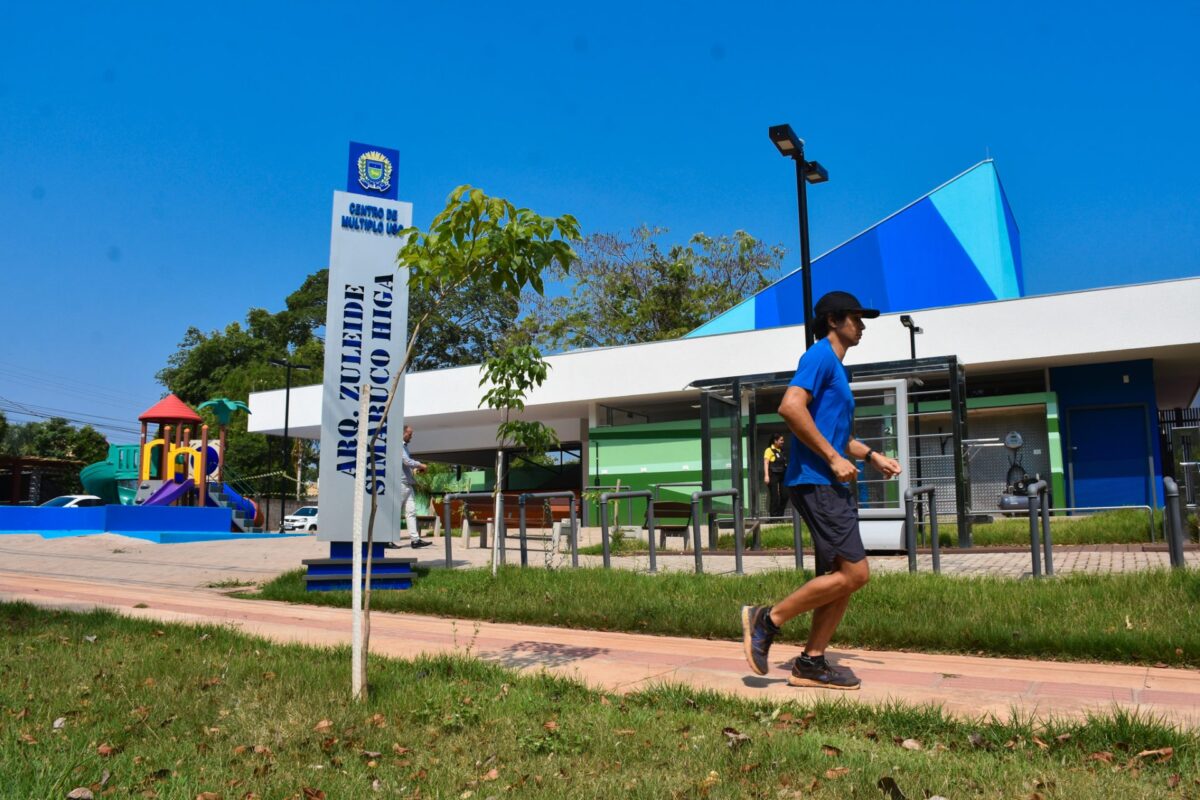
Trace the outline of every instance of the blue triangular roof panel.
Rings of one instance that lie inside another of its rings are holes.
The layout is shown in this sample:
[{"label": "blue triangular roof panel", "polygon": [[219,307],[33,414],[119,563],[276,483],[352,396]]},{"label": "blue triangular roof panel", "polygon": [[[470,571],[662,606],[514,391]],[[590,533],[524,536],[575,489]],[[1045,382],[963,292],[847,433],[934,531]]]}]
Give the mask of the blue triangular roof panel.
[{"label": "blue triangular roof panel", "polygon": [[[834,288],[854,293],[866,305],[891,313],[1025,296],[1018,232],[992,160],[977,164],[945,184],[813,261],[813,301]],[[802,277],[798,269],[687,335],[694,336],[803,324]]]}]

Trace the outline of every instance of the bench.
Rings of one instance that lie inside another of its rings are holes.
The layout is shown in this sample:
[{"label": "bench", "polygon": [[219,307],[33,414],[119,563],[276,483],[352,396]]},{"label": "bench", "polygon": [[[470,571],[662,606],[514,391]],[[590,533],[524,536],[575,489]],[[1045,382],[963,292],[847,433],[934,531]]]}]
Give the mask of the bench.
[{"label": "bench", "polygon": [[[684,540],[683,545],[686,550],[691,533],[692,507],[689,502],[681,501],[654,501],[654,520],[655,526],[659,533],[659,547],[666,547],[666,536],[682,536]],[[649,504],[647,510],[647,527],[649,524]]]},{"label": "bench", "polygon": [[[451,527],[456,530],[464,526],[473,534],[477,528],[481,535],[480,546],[486,546],[485,534],[488,524],[495,523],[494,500],[489,497],[456,499],[451,501]],[[554,523],[570,520],[570,500],[564,497],[545,500],[530,500],[526,505],[526,528],[551,528]],[[519,535],[520,521],[520,494],[506,492],[504,496],[504,515],[503,522],[507,538]],[[443,513],[442,503],[439,499],[435,504],[435,508]]]}]

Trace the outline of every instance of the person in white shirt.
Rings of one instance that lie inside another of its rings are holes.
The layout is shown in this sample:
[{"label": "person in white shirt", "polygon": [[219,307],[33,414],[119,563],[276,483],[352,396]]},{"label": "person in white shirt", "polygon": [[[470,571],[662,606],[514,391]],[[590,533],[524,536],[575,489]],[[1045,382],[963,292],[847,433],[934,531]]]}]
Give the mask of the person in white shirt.
[{"label": "person in white shirt", "polygon": [[427,468],[425,464],[412,458],[408,446],[414,432],[411,426],[405,425],[403,432],[403,446],[402,451],[403,473],[400,485],[401,495],[400,501],[404,511],[412,548],[420,548],[432,545],[429,541],[421,539],[417,523],[414,495],[415,483],[415,474],[425,472]]}]

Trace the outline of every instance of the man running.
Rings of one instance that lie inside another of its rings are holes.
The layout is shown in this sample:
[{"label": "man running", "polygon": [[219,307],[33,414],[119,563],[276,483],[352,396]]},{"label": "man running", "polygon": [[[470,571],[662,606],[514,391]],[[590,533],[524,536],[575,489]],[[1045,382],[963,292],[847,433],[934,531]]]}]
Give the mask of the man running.
[{"label": "man running", "polygon": [[792,432],[791,454],[785,479],[792,505],[799,511],[812,536],[816,559],[816,576],[774,606],[744,606],[741,612],[745,655],[754,673],[764,675],[769,671],[768,653],[773,640],[787,621],[812,609],[812,626],[803,653],[795,661],[788,682],[794,686],[814,686],[845,690],[858,689],[861,682],[849,669],[834,668],[825,659],[826,648],[846,610],[851,595],[868,582],[869,570],[859,528],[856,500],[847,484],[858,475],[854,461],[862,460],[889,478],[902,472],[900,464],[852,437],[854,402],[843,360],[848,349],[858,344],[865,328],[863,319],[879,317],[879,310],[863,308],[853,294],[831,291],[816,303],[813,325],[816,343],[803,354],[778,411]]}]

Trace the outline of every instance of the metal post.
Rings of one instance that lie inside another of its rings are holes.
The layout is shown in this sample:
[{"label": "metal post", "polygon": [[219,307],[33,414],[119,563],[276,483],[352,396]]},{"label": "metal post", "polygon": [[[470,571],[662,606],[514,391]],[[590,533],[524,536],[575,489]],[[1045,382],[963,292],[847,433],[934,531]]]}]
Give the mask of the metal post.
[{"label": "metal post", "polygon": [[908,571],[914,574],[917,570],[916,538],[914,514],[914,503],[913,490],[910,488],[905,491],[904,497],[905,511],[904,531],[905,547],[908,558]]},{"label": "metal post", "polygon": [[698,575],[703,572],[702,552],[702,531],[700,511],[700,492],[693,493],[691,502],[692,510],[693,534],[693,542],[695,571]]},{"label": "metal post", "polygon": [[498,545],[499,553],[499,563],[502,565],[506,564],[506,528],[504,522],[505,515],[504,498],[503,491],[497,492],[497,503],[498,511],[497,518],[494,525],[494,533]]},{"label": "metal post", "polygon": [[576,568],[579,566],[578,539],[578,534],[579,528],[577,514],[576,499],[573,492],[569,505],[570,513],[570,544],[572,559],[572,567]]},{"label": "metal post", "polygon": [[608,570],[611,566],[611,559],[608,524],[608,508],[609,496],[607,492],[600,496],[600,516],[602,539],[603,567]]},{"label": "metal post", "polygon": [[523,494],[519,497],[519,528],[520,554],[521,566],[525,568],[528,564],[527,543],[526,516],[526,501],[527,495]]},{"label": "metal post", "polygon": [[[443,534],[445,538],[445,555],[446,567],[449,569],[452,565],[452,541],[453,537],[451,529],[451,500],[452,494],[447,494],[443,496],[443,502],[444,506],[443,511],[444,521]],[[465,512],[465,503],[464,505],[464,514]]]},{"label": "metal post", "polygon": [[966,403],[960,383],[960,366],[956,357],[951,357],[947,369],[950,394],[950,408],[955,451],[954,460],[956,510],[958,533],[958,547],[969,548],[973,546],[968,496],[969,482],[968,466],[962,444],[967,435]]},{"label": "metal post", "polygon": [[929,514],[931,541],[932,561],[932,565],[934,573],[940,573],[940,544],[938,528],[937,508],[936,501],[936,490],[929,492]]},{"label": "metal post", "polygon": [[1033,578],[1041,577],[1041,568],[1040,547],[1038,529],[1041,495],[1045,488],[1045,481],[1038,481],[1027,488],[1028,510],[1030,529],[1032,572]]},{"label": "metal post", "polygon": [[1164,477],[1163,481],[1166,506],[1164,512],[1164,520],[1166,524],[1170,563],[1173,568],[1183,568],[1185,564],[1183,545],[1184,534],[1183,521],[1180,506],[1179,489],[1175,480],[1169,477]]},{"label": "metal post", "polygon": [[654,506],[654,498],[652,492],[651,495],[647,500],[647,527],[649,558],[649,573],[657,573],[656,556],[655,525]]},{"label": "metal post", "polygon": [[1050,508],[1049,497],[1046,489],[1043,489],[1040,500],[1042,529],[1044,548],[1044,556],[1045,574],[1052,577],[1054,573],[1051,530],[1050,525]]},{"label": "metal post", "polygon": [[803,544],[801,522],[801,516],[798,510],[793,505],[792,510],[792,514],[794,541],[794,548],[795,566],[797,571],[801,571],[804,569],[803,550]]},{"label": "metal post", "polygon": [[734,509],[735,574],[740,575],[744,574],[743,571],[744,521],[742,504],[740,497],[735,497],[733,505]]},{"label": "metal post", "polygon": [[803,315],[805,330],[805,346],[806,350],[812,346],[815,340],[812,319],[813,307],[808,216],[806,190],[807,181],[805,175],[807,164],[801,143],[800,151],[793,156],[796,168],[797,198],[800,235],[800,256],[801,254]]},{"label": "metal post", "polygon": [[[285,493],[283,489],[283,477],[286,473],[288,461],[288,451],[290,443],[290,431],[289,427],[290,417],[290,389],[292,365],[290,360],[286,360],[285,415],[283,455],[281,461],[281,470],[276,482],[280,492],[280,505],[279,518],[280,530],[283,530],[283,522],[285,515]],[[371,493],[374,494],[374,488]]]}]

